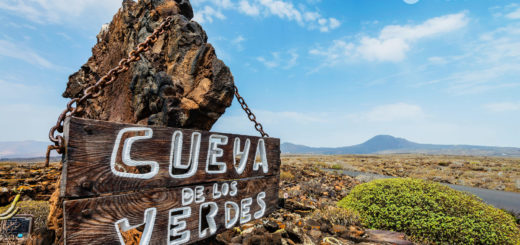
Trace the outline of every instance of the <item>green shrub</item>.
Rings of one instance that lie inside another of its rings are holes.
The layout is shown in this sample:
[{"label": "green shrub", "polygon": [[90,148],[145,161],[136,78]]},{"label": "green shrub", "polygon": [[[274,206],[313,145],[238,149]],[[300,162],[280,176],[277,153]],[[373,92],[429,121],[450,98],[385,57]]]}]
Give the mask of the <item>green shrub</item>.
[{"label": "green shrub", "polygon": [[458,191],[437,183],[423,180],[406,178],[376,180],[356,186],[347,197],[338,202],[338,206],[352,209],[358,212],[366,226],[377,229],[386,229],[403,232],[422,241],[440,244],[520,244],[520,231],[516,225],[513,217],[505,212],[484,203],[477,197]]},{"label": "green shrub", "polygon": [[330,167],[333,169],[339,170],[343,169],[343,166],[340,164],[334,164]]}]

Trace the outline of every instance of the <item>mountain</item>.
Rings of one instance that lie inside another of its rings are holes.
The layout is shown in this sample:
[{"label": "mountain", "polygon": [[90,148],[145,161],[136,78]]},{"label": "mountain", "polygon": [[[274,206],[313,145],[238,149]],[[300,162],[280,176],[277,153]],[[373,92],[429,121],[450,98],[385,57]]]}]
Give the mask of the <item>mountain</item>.
[{"label": "mountain", "polygon": [[32,141],[15,141],[13,142],[0,142],[0,159],[25,158],[39,158],[44,157],[48,146],[50,142]]},{"label": "mountain", "polygon": [[378,135],[361,144],[350,146],[333,148],[315,147],[311,147],[289,143],[283,143],[281,146],[281,152],[285,154],[403,154],[407,153],[422,154],[447,155],[464,155],[487,156],[520,156],[520,148],[508,147],[477,146],[469,145],[445,145],[423,144],[412,142],[402,138],[399,138],[388,135]]},{"label": "mountain", "polygon": [[[285,154],[403,154],[408,153],[423,154],[446,155],[464,155],[487,156],[515,156],[520,157],[520,148],[508,147],[477,146],[467,145],[445,145],[423,144],[412,142],[402,138],[399,138],[388,135],[378,135],[361,144],[350,146],[333,148],[319,147],[312,147],[288,143],[281,144],[281,152]],[[45,154],[49,142],[33,141],[19,141],[15,142],[0,142],[0,160],[19,158],[43,158]],[[57,156],[54,151],[52,156]]]}]

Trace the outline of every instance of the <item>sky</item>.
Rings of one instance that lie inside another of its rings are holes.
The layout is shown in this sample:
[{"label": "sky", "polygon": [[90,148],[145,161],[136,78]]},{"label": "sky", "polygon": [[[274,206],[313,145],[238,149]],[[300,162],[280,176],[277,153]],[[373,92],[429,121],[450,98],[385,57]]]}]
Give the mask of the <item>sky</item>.
[{"label": "sky", "polygon": [[[218,55],[231,69],[240,92],[268,133],[284,142],[331,147],[358,144],[378,134],[387,134],[422,143],[487,145],[520,147],[520,4],[504,0],[294,0],[192,0],[196,21],[202,25]],[[78,70],[88,59],[102,24],[108,23],[121,4],[121,0],[1,0],[0,6],[0,141],[46,140],[48,131],[68,101],[61,97],[69,75]],[[211,130],[220,132],[258,135],[235,99],[232,104]]]}]

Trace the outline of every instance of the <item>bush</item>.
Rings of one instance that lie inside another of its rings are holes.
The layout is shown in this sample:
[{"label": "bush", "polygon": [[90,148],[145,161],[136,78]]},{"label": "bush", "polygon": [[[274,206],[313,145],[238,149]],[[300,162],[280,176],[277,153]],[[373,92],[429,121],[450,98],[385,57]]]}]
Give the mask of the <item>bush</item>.
[{"label": "bush", "polygon": [[334,164],[330,167],[333,169],[339,170],[343,169],[343,166],[340,164]]},{"label": "bush", "polygon": [[294,179],[295,178],[293,174],[290,172],[286,171],[282,171],[281,170],[280,175],[281,180],[289,181]]},{"label": "bush", "polygon": [[339,202],[338,206],[352,209],[360,213],[363,223],[370,228],[381,229],[387,229],[402,232],[414,237],[421,241],[442,244],[520,244],[520,231],[516,225],[513,217],[505,212],[484,203],[477,197],[458,191],[437,183],[423,180],[407,178],[377,180],[356,186],[349,195]]},{"label": "bush", "polygon": [[358,212],[352,210],[347,208],[342,208],[331,206],[327,207],[322,209],[318,209],[313,212],[312,218],[317,219],[324,219],[329,221],[333,224],[346,226],[353,225],[360,225],[360,218]]}]

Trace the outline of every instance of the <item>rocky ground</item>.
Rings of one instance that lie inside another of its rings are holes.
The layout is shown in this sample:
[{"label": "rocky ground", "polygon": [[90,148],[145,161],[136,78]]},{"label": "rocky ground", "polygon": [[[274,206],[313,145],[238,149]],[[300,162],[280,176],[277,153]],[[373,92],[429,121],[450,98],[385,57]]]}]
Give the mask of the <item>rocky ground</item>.
[{"label": "rocky ground", "polygon": [[44,168],[43,163],[10,163],[0,162],[0,207],[6,205],[11,202],[17,192],[21,190],[23,194],[22,200],[48,200],[55,189],[55,184],[61,173],[61,167],[59,163],[52,163],[49,167]]},{"label": "rocky ground", "polygon": [[311,164],[316,164],[328,168],[342,169],[372,173],[400,177],[409,177],[425,179],[443,183],[462,185],[503,191],[520,192],[520,158],[504,157],[449,156],[407,154],[400,154],[396,155],[301,155],[283,156],[283,161],[289,164],[301,162]]},{"label": "rocky ground", "polygon": [[[358,215],[336,207],[336,202],[348,194],[351,189],[360,182],[350,177],[321,171],[318,165],[306,163],[292,163],[288,164],[285,158],[282,164],[279,210],[265,218],[241,226],[220,234],[205,243],[212,244],[366,244],[412,244],[406,241],[403,234],[384,231],[375,231],[366,229],[360,224]],[[60,170],[59,163],[53,163],[49,168],[43,168],[43,164],[10,164],[0,163],[0,175],[3,201],[2,205],[6,205],[14,195],[14,190],[20,186],[24,186],[24,199],[28,202],[32,200],[47,200],[54,190],[52,185],[58,177]],[[40,220],[45,220],[46,212],[41,214]]]},{"label": "rocky ground", "polygon": [[336,202],[347,195],[353,187],[360,182],[350,177],[321,171],[317,165],[304,163],[288,164],[282,163],[280,201],[280,209],[267,217],[223,233],[216,237],[214,243],[237,244],[350,244],[414,244],[405,240],[404,234],[386,231],[368,230],[361,226],[357,214],[336,207]]}]

